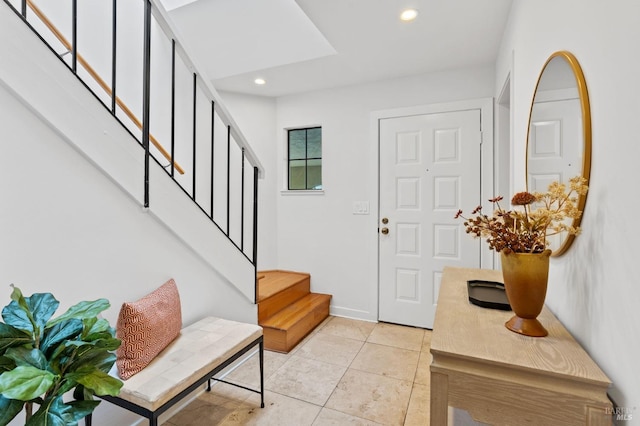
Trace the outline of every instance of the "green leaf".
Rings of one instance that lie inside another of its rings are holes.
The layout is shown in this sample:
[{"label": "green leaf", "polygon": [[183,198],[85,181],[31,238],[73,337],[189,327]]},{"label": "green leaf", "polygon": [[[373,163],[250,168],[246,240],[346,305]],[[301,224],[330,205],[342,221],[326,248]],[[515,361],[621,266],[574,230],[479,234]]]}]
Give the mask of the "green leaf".
[{"label": "green leaf", "polygon": [[43,338],[40,345],[41,350],[50,356],[55,347],[65,340],[77,338],[81,333],[83,329],[82,321],[78,319],[70,319],[59,323],[58,323],[52,327],[46,329],[43,335]]},{"label": "green leaf", "polygon": [[0,393],[7,398],[16,399],[23,401],[29,401],[45,393],[53,384],[56,376],[50,372],[46,371],[30,366],[19,366],[14,369],[0,375]]},{"label": "green leaf", "polygon": [[50,293],[35,293],[26,299],[29,307],[37,326],[42,330],[51,318],[59,306],[59,301]]},{"label": "green leaf", "polygon": [[78,358],[82,358],[84,355],[83,353],[94,348],[104,351],[113,351],[119,347],[121,343],[120,340],[107,335],[105,338],[88,342],[77,340],[68,340],[61,343],[49,357],[52,362],[58,362],[62,364],[68,362],[63,358],[70,353],[71,348],[77,348]]},{"label": "green leaf", "polygon": [[39,349],[30,349],[22,347],[18,347],[16,348],[12,348],[6,351],[5,355],[6,357],[16,362],[16,366],[32,366],[41,370],[47,370],[48,362],[44,354]]},{"label": "green leaf", "polygon": [[101,348],[108,351],[114,351],[121,346],[121,340],[113,337],[109,335],[109,336],[106,335],[101,338],[93,341],[92,342],[96,347]]},{"label": "green leaf", "polygon": [[19,288],[15,287],[11,295],[12,302],[3,309],[2,316],[6,323],[19,329],[34,333],[39,338],[40,331],[55,312],[60,303],[55,299],[51,293],[36,293],[29,297],[25,298],[22,294]]},{"label": "green leaf", "polygon": [[[87,343],[76,341],[68,341],[60,344],[58,348],[55,352],[58,355],[50,358],[48,370],[59,374],[63,371],[66,371],[65,378],[67,378],[69,373],[88,368],[92,369],[96,368],[105,372],[109,372],[115,362],[115,355],[107,350],[94,344],[96,342]],[[69,357],[73,353],[73,358]]]},{"label": "green leaf", "polygon": [[79,384],[75,381],[67,379],[68,375],[65,374],[65,380],[61,381],[61,382],[60,386],[56,388],[56,390],[55,394],[50,396],[62,396],[73,389]]},{"label": "green leaf", "polygon": [[98,317],[93,317],[89,318],[86,318],[82,320],[84,329],[83,327],[82,339],[86,341],[86,336],[90,334],[92,329],[98,321]]},{"label": "green leaf", "polygon": [[64,403],[62,397],[48,398],[40,407],[32,417],[26,424],[26,426],[74,426],[78,424],[78,421],[82,419],[92,412],[99,405],[100,401],[86,400]]},{"label": "green leaf", "polygon": [[15,368],[16,366],[15,362],[11,359],[4,356],[0,356],[0,374],[5,373],[3,372],[9,371]]},{"label": "green leaf", "polygon": [[2,309],[2,317],[5,323],[32,335],[34,334],[34,328],[33,323],[26,312],[22,309],[18,303],[13,301]]},{"label": "green leaf", "polygon": [[72,372],[85,369],[89,367],[95,368],[108,374],[116,360],[116,355],[112,353],[99,348],[94,347],[85,352],[80,356],[74,362],[69,368],[69,372]]},{"label": "green leaf", "polygon": [[89,414],[93,412],[96,407],[100,404],[100,400],[82,400],[78,401],[73,401],[66,404],[72,408],[70,412],[76,422],[84,418]]},{"label": "green leaf", "polygon": [[53,353],[49,355],[50,364],[54,365],[61,364],[67,361],[63,359],[69,352],[65,349],[76,345],[69,345],[69,341],[64,341],[59,344],[55,349]]},{"label": "green leaf", "polygon": [[74,426],[78,423],[71,412],[73,408],[63,402],[62,397],[46,399],[39,408],[25,424],[25,426]]},{"label": "green leaf", "polygon": [[107,395],[116,396],[118,395],[123,384],[120,380],[109,375],[95,368],[86,368],[64,376],[67,378],[83,385],[86,389],[91,390],[97,395]]},{"label": "green leaf", "polygon": [[47,323],[47,328],[49,328],[60,322],[73,318],[82,319],[94,317],[111,306],[107,299],[99,299],[94,301],[83,301],[71,307],[63,314]]},{"label": "green leaf", "polygon": [[0,322],[0,354],[4,353],[5,350],[11,347],[20,346],[33,342],[31,334],[7,324]]},{"label": "green leaf", "polygon": [[93,318],[91,319],[86,319],[83,321],[84,327],[82,339],[86,341],[91,341],[100,338],[105,334],[109,334],[111,338],[115,336],[115,330],[112,328],[107,320],[103,318],[101,319]]},{"label": "green leaf", "polygon": [[28,426],[76,426],[80,420],[84,418],[94,410],[101,401],[74,401],[66,403],[62,400],[62,397],[57,397],[53,398],[48,398],[33,415],[25,425]]},{"label": "green leaf", "polygon": [[7,425],[22,409],[24,405],[24,402],[19,400],[11,399],[6,398],[0,395],[0,425]]},{"label": "green leaf", "polygon": [[13,290],[12,291],[10,298],[20,306],[24,311],[28,311],[28,306],[24,297],[20,289],[12,284],[11,286]]}]

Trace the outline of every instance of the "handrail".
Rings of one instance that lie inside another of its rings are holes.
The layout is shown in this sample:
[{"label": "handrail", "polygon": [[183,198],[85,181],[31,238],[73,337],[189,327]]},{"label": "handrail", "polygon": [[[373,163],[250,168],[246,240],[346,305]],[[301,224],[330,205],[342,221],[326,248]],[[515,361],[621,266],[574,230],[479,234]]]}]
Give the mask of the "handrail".
[{"label": "handrail", "polygon": [[[38,17],[45,25],[64,46],[67,50],[72,51],[72,45],[65,37],[51,22],[43,12],[30,0],[26,0],[27,4]],[[107,84],[83,57],[78,52],[76,58],[81,65],[85,68],[90,75],[109,96],[113,96],[112,90]],[[166,159],[173,163],[175,169],[181,174],[185,173],[184,169],[176,162],[166,150],[157,140],[153,135],[149,134],[149,138],[151,142],[160,152]],[[117,104],[135,125],[141,130],[143,126],[139,119],[135,115],[117,95],[115,98]]]}]

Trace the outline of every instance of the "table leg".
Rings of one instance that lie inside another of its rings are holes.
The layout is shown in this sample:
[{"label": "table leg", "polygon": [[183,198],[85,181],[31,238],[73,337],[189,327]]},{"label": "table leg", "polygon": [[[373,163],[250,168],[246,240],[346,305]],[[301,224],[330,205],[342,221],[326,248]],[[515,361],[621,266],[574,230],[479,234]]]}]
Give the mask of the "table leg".
[{"label": "table leg", "polygon": [[448,376],[445,374],[431,372],[430,399],[430,421],[432,425],[448,425]]}]

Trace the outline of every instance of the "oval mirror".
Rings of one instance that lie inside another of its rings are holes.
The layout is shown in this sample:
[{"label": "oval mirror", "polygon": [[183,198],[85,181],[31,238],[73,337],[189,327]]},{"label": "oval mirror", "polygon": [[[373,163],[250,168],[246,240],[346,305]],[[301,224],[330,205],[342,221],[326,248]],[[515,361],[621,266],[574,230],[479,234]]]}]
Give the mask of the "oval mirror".
[{"label": "oval mirror", "polygon": [[[544,65],[537,82],[530,111],[526,155],[526,171],[527,191],[532,192],[546,192],[549,184],[555,181],[567,183],[571,177],[581,175],[589,182],[591,158],[591,126],[590,109],[586,83],[580,66],[574,55],[566,51],[561,51],[553,53]],[[549,238],[553,256],[560,256],[568,250],[576,236],[562,233]],[[580,195],[578,201],[578,209],[584,211],[587,195]],[[579,219],[572,219],[574,227],[578,227],[580,223]]]}]

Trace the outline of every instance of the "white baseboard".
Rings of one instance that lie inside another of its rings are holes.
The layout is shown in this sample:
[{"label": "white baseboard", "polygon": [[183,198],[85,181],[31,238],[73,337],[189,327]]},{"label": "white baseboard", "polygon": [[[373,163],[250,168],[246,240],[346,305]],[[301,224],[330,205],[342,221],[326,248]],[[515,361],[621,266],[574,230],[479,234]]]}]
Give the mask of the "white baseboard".
[{"label": "white baseboard", "polygon": [[374,322],[378,322],[377,315],[371,312],[341,307],[331,306],[330,309],[330,315],[335,316],[365,321]]}]

